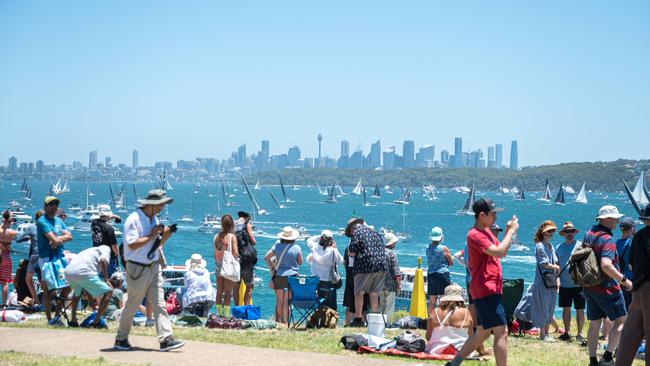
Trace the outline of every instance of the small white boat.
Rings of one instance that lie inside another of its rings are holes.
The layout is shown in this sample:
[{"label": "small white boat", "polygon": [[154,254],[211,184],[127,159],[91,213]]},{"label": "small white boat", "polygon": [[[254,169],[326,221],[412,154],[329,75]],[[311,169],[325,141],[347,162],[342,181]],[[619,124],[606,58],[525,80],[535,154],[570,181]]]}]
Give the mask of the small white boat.
[{"label": "small white boat", "polygon": [[[395,311],[409,311],[412,295],[416,268],[410,268],[400,267],[401,289],[399,293],[397,293],[395,303]],[[424,285],[424,289],[425,295],[427,290],[427,276],[426,269],[423,269]]]},{"label": "small white boat", "polygon": [[82,215],[80,220],[74,224],[73,229],[80,232],[89,232],[91,229],[91,225],[92,221],[99,218],[99,213],[98,208],[92,205],[82,212]]},{"label": "small white boat", "polygon": [[221,230],[221,228],[220,221],[218,217],[213,215],[207,215],[202,219],[201,224],[198,228],[199,233],[200,232],[209,233],[215,233]]},{"label": "small white boat", "polygon": [[179,223],[193,223],[194,221],[194,219],[189,215],[183,215],[176,221]]}]

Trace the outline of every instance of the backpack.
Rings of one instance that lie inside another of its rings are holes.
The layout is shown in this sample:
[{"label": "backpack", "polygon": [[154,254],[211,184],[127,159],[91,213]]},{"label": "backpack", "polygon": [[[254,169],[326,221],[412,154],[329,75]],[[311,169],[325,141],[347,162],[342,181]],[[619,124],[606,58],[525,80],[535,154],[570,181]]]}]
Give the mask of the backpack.
[{"label": "backpack", "polygon": [[425,351],[426,341],[418,334],[410,331],[406,331],[395,338],[397,344],[395,348],[401,351],[411,353],[416,353]]},{"label": "backpack", "polygon": [[237,239],[237,243],[240,257],[240,262],[242,267],[252,267],[256,265],[258,260],[257,257],[257,252],[254,246],[250,244],[250,240],[247,229],[248,223],[246,223],[242,229],[236,231],[235,235]]},{"label": "backpack", "polygon": [[359,349],[359,347],[364,346],[368,346],[368,341],[365,335],[361,334],[353,334],[349,335],[346,335],[341,338],[339,342],[343,344],[343,347],[347,350],[351,350],[355,351]]},{"label": "backpack", "polygon": [[606,233],[601,233],[594,238],[592,243],[583,243],[582,247],[575,250],[572,254],[568,262],[569,272],[574,282],[581,287],[591,287],[599,285],[604,280],[607,278],[600,268],[599,260],[590,245],[596,243]]},{"label": "backpack", "polygon": [[335,329],[338,321],[338,313],[334,310],[324,305],[318,308],[310,317],[307,322],[306,328],[320,328]]}]

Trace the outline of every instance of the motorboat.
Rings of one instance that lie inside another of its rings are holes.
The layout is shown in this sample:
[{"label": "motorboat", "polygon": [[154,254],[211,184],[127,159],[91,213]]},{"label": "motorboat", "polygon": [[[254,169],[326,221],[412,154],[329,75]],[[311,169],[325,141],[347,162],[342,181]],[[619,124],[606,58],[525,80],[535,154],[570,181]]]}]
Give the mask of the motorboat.
[{"label": "motorboat", "polygon": [[191,215],[182,215],[179,219],[175,220],[179,223],[194,223],[194,220]]},{"label": "motorboat", "polygon": [[218,217],[214,215],[207,215],[201,220],[201,224],[198,228],[199,233],[200,232],[207,233],[216,233],[221,230],[221,228],[220,221]]},{"label": "motorboat", "polygon": [[82,211],[82,215],[80,220],[75,223],[73,227],[75,231],[84,232],[89,232],[91,229],[92,220],[99,219],[99,212],[97,206],[91,205]]}]

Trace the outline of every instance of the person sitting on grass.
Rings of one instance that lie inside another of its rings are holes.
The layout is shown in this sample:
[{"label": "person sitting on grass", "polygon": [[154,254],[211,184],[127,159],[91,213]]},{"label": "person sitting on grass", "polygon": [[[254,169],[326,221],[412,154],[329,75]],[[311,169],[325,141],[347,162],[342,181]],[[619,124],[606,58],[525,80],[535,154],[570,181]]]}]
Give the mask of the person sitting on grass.
[{"label": "person sitting on grass", "polygon": [[72,312],[71,319],[68,325],[74,327],[79,326],[76,317],[78,304],[84,291],[94,298],[101,297],[96,315],[91,327],[96,328],[106,328],[99,322],[112,296],[112,287],[109,281],[108,268],[110,262],[111,250],[109,246],[100,246],[87,249],[80,252],[65,270],[65,275],[74,293],[74,297],[72,303]]},{"label": "person sitting on grass", "polygon": [[125,295],[122,289],[123,283],[123,276],[121,272],[117,271],[112,274],[110,279],[110,283],[113,288],[112,294],[108,304],[104,313],[106,320],[120,320],[121,312],[124,307],[125,301],[124,297]]}]

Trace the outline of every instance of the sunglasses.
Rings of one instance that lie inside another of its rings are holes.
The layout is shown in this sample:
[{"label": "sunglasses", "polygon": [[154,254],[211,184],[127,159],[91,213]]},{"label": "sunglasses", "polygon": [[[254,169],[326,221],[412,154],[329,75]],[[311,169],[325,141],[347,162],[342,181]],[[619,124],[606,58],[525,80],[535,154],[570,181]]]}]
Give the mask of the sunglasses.
[{"label": "sunglasses", "polygon": [[542,234],[547,235],[551,235],[555,234],[556,230],[549,230],[547,231],[546,231]]},{"label": "sunglasses", "polygon": [[57,202],[51,202],[46,205],[47,206],[54,206],[58,207],[59,203]]},{"label": "sunglasses", "polygon": [[562,232],[562,233],[569,234],[574,234],[578,231],[574,230],[565,230],[563,231]]}]

